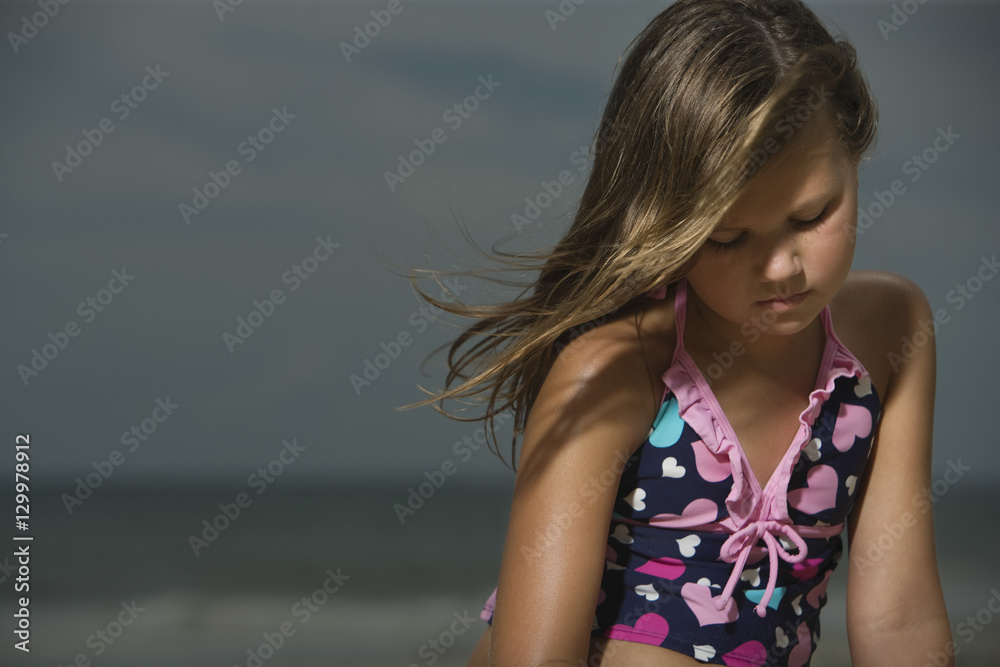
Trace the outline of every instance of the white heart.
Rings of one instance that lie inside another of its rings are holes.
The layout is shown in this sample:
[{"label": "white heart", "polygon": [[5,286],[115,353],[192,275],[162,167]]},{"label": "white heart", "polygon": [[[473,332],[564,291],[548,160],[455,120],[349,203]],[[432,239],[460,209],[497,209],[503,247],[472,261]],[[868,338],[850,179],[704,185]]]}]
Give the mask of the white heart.
[{"label": "white heart", "polygon": [[871,376],[865,375],[860,377],[854,389],[855,395],[860,398],[868,395],[872,393]]},{"label": "white heart", "polygon": [[684,476],[686,469],[682,466],[678,465],[676,458],[672,457],[667,457],[662,464],[662,476],[678,479]]},{"label": "white heart", "polygon": [[612,533],[612,537],[623,544],[631,544],[634,540],[629,534],[627,526],[623,524],[619,524]]},{"label": "white heart", "polygon": [[676,539],[681,554],[686,557],[693,557],[696,551],[696,548],[701,543],[700,536],[692,534],[682,538]]},{"label": "white heart", "polygon": [[697,584],[708,587],[721,588],[721,586],[717,584],[713,584],[708,578],[702,576],[697,582]]},{"label": "white heart", "polygon": [[821,457],[820,450],[823,442],[818,438],[814,438],[805,446],[804,451],[809,460],[815,462]]},{"label": "white heart", "polygon": [[800,602],[802,598],[801,594],[791,601],[791,605],[796,615],[801,615],[802,611],[800,606]]},{"label": "white heart", "polygon": [[780,648],[786,648],[788,645],[788,638],[785,634],[781,627],[777,627],[775,632],[776,636],[776,646]]},{"label": "white heart", "polygon": [[651,583],[647,584],[643,584],[635,587],[635,592],[639,595],[645,597],[647,601],[654,601],[659,598],[659,594]]},{"label": "white heart", "polygon": [[713,646],[709,645],[693,645],[694,653],[694,658],[699,661],[706,662],[715,657],[716,652]]},{"label": "white heart", "polygon": [[608,560],[606,560],[605,563],[606,569],[611,570],[622,570],[626,569],[626,567]]},{"label": "white heart", "polygon": [[644,510],[646,506],[643,500],[646,496],[645,490],[637,488],[623,498],[634,509],[638,511]]},{"label": "white heart", "polygon": [[785,550],[791,552],[799,548],[784,535],[778,535],[778,539],[782,546]]},{"label": "white heart", "polygon": [[760,567],[753,569],[747,569],[743,571],[740,577],[741,580],[749,582],[752,587],[756,587],[759,586],[760,580],[759,575]]},{"label": "white heart", "polygon": [[855,488],[857,480],[857,475],[850,475],[845,481],[845,485],[848,489],[849,495],[853,495]]}]

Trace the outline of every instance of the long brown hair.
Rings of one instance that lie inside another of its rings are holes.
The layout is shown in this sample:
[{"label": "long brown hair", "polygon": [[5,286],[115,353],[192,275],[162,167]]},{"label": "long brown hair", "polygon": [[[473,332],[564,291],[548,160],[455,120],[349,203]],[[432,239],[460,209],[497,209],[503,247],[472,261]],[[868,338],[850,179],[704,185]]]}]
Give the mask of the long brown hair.
[{"label": "long brown hair", "polygon": [[[513,301],[484,305],[466,305],[450,292],[447,300],[434,299],[410,282],[424,300],[445,311],[476,320],[450,343],[445,389],[426,399],[397,410],[488,394],[486,414],[465,419],[434,406],[440,413],[459,421],[487,420],[496,443],[495,418],[508,408],[513,408],[512,470],[517,435],[522,432],[535,397],[558,352],[585,327],[598,325],[631,309],[647,292],[685,277],[702,245],[759,168],[821,107],[830,104],[841,144],[858,163],[876,140],[877,108],[858,64],[855,50],[845,37],[831,35],[813,11],[797,0],[679,0],[657,15],[632,42],[613,84],[593,145],[593,166],[571,226],[553,248],[535,253],[509,253],[493,249],[498,265],[520,271],[540,270],[535,281],[518,282],[467,271],[446,272],[418,269],[433,276],[462,275],[525,288]],[[462,354],[458,350],[478,335],[482,337]]]}]

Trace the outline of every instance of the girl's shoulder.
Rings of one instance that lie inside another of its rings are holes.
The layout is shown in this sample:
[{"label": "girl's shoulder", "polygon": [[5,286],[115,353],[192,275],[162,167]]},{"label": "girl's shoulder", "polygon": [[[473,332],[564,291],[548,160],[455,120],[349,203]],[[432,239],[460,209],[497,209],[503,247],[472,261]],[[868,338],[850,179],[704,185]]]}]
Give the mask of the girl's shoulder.
[{"label": "girl's shoulder", "polygon": [[[929,335],[912,341],[914,324],[922,319],[932,318],[927,297],[918,285],[906,277],[892,272],[877,270],[865,270],[850,272],[841,289],[829,304],[834,330],[839,339],[867,370],[880,397],[885,398],[889,382],[899,365],[896,360],[905,353],[909,345],[916,343],[928,344],[933,338]],[[929,333],[935,329],[931,319],[927,323]]]}]

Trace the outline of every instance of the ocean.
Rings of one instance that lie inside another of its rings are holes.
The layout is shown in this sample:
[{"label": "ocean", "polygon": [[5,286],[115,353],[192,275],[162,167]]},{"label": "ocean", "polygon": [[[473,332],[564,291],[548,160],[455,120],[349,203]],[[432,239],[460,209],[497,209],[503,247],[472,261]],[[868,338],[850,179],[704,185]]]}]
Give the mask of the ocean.
[{"label": "ocean", "polygon": [[[4,598],[1,665],[60,667],[95,665],[103,667],[411,667],[463,665],[486,625],[477,616],[496,582],[510,501],[510,487],[447,484],[401,521],[394,504],[405,505],[411,481],[370,485],[286,488],[284,480],[261,495],[237,498],[242,489],[192,486],[99,488],[70,514],[60,498],[72,485],[33,490],[30,574],[30,654],[15,650],[13,582],[18,577],[12,556],[0,563]],[[994,565],[1000,549],[1000,516],[995,493],[955,487],[934,506],[939,565],[961,666],[1000,665],[1000,618],[994,624],[989,605],[1000,608],[1000,577]],[[850,665],[845,624],[846,556],[832,579],[813,667]],[[978,616],[978,632],[964,619]]]}]

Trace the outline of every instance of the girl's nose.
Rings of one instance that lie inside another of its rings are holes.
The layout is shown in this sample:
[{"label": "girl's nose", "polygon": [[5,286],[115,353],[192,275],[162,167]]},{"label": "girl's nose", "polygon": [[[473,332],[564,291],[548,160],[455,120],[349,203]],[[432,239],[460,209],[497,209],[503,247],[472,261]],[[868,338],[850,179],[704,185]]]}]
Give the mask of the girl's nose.
[{"label": "girl's nose", "polygon": [[802,263],[800,255],[800,249],[793,239],[787,238],[780,240],[765,250],[761,275],[762,281],[780,284],[797,275],[802,271]]}]

